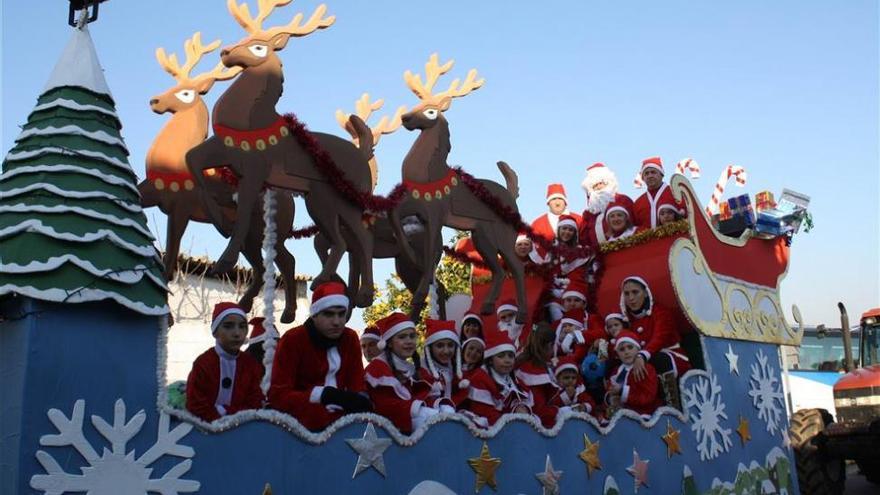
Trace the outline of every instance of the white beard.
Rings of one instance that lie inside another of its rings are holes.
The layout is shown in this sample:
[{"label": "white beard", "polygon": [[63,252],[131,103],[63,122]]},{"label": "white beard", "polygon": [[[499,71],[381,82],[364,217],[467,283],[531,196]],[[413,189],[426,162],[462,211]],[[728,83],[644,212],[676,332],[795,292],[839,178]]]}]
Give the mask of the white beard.
[{"label": "white beard", "polygon": [[615,193],[607,187],[606,188],[598,191],[594,191],[587,197],[587,210],[591,213],[595,214],[604,213],[608,205],[614,200]]},{"label": "white beard", "polygon": [[[603,213],[607,207],[609,203],[613,201],[616,194],[619,190],[619,184],[614,173],[607,169],[602,169],[589,172],[581,184],[587,195],[587,204],[586,209],[591,213],[596,214]],[[592,187],[600,181],[605,181],[605,187],[599,190],[593,190]]]}]

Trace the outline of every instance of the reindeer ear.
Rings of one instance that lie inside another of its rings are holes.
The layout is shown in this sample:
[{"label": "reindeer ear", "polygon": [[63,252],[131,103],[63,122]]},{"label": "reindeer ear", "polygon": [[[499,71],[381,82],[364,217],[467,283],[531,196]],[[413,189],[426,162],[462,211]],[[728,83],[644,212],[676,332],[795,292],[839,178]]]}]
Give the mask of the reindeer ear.
[{"label": "reindeer ear", "polygon": [[450,106],[451,104],[452,98],[448,96],[442,98],[439,104],[439,108],[441,112],[445,112]]},{"label": "reindeer ear", "polygon": [[271,38],[269,42],[269,46],[275,51],[282,50],[286,45],[290,37],[290,34],[284,33],[279,33]]},{"label": "reindeer ear", "polygon": [[208,77],[197,83],[195,89],[200,95],[204,95],[209,92],[216,80],[212,77]]}]

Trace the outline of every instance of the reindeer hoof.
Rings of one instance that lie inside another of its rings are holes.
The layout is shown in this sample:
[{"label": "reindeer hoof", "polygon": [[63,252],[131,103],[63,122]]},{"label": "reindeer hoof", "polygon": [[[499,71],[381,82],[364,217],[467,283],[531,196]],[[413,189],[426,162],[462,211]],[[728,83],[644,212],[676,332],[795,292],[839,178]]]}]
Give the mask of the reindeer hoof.
[{"label": "reindeer hoof", "polygon": [[291,307],[286,307],[282,314],[280,318],[280,322],[287,324],[291,323],[295,320],[296,314],[296,307],[290,308]]},{"label": "reindeer hoof", "polygon": [[490,315],[494,313],[494,303],[491,301],[486,300],[482,305],[481,310],[481,314],[484,315]]},{"label": "reindeer hoof", "polygon": [[230,272],[234,267],[236,263],[228,261],[221,257],[213,266],[211,269],[211,274],[224,274]]},{"label": "reindeer hoof", "polygon": [[374,298],[372,290],[366,290],[362,288],[356,295],[354,299],[356,306],[362,308],[366,308],[371,306]]},{"label": "reindeer hoof", "polygon": [[525,309],[521,309],[517,312],[515,320],[517,324],[523,324],[526,322],[527,316],[527,312]]},{"label": "reindeer hoof", "polygon": [[249,312],[252,310],[254,297],[246,297],[239,300],[239,305],[245,312]]}]

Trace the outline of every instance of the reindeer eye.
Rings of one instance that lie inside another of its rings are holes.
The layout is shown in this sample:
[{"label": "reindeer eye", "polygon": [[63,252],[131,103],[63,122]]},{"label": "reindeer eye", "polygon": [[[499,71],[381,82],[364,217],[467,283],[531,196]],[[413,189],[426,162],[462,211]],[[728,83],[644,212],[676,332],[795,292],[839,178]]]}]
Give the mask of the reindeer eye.
[{"label": "reindeer eye", "polygon": [[431,109],[426,109],[423,113],[424,116],[431,120],[435,120],[438,117],[439,113],[437,109],[429,108]]},{"label": "reindeer eye", "polygon": [[178,99],[184,103],[190,103],[194,100],[195,96],[195,91],[188,89],[178,91],[174,94]]},{"label": "reindeer eye", "polygon": [[266,45],[259,44],[257,45],[248,46],[248,50],[255,56],[262,58],[267,56],[268,51]]}]

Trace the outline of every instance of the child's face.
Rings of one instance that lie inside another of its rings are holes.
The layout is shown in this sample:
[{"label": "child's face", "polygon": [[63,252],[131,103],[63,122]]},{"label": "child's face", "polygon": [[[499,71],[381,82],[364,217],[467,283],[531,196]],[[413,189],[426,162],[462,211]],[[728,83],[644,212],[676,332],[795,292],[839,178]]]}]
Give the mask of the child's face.
[{"label": "child's face", "polygon": [[364,357],[369,362],[383,352],[378,348],[378,342],[374,340],[370,339],[371,340],[362,341],[360,345],[361,345],[362,353]]},{"label": "child's face", "polygon": [[456,346],[455,342],[449,339],[443,339],[430,345],[430,351],[434,360],[440,364],[445,366],[449,366],[455,353]]},{"label": "child's face", "polygon": [[492,368],[499,374],[506,375],[513,371],[515,357],[513,351],[505,351],[492,356],[491,361]]},{"label": "child's face", "polygon": [[482,346],[478,342],[474,341],[467,344],[463,350],[463,355],[462,357],[465,364],[472,365],[477,365],[483,361],[483,354],[484,350]]},{"label": "child's face", "polygon": [[498,318],[500,322],[507,323],[511,323],[515,320],[516,312],[511,310],[506,310],[499,313]]},{"label": "child's face", "polygon": [[559,386],[563,388],[574,387],[577,382],[577,371],[569,369],[565,369],[557,375],[557,379]]},{"label": "child's face", "polygon": [[569,296],[563,299],[563,310],[566,312],[573,310],[580,309],[584,309],[585,305],[584,301],[578,297]]},{"label": "child's face", "polygon": [[233,354],[238,353],[245,342],[248,330],[248,324],[246,319],[239,315],[234,314],[225,317],[221,322],[215,333],[215,339],[222,349],[228,353]]},{"label": "child's face", "polygon": [[567,226],[563,226],[558,228],[558,236],[561,242],[568,242],[572,240],[576,235],[576,231],[573,227]]},{"label": "child's face", "polygon": [[417,345],[417,334],[415,328],[409,328],[398,333],[392,337],[389,343],[392,352],[399,357],[403,359],[406,359],[410,357],[415,353]]},{"label": "child's face", "polygon": [[623,364],[629,365],[633,364],[638,353],[638,348],[632,344],[628,342],[623,342],[616,347],[616,350],[618,357]]},{"label": "child's face", "polygon": [[566,335],[571,333],[575,331],[576,327],[574,324],[568,323],[563,323],[561,329],[561,335]]},{"label": "child's face", "polygon": [[623,325],[622,321],[616,318],[612,318],[606,322],[606,332],[612,337],[616,337],[619,332],[623,329]]},{"label": "child's face", "polygon": [[629,223],[629,219],[628,215],[621,211],[614,211],[609,214],[607,218],[608,224],[612,231],[617,234],[621,233],[627,229]]},{"label": "child's face", "polygon": [[661,225],[664,225],[676,221],[676,216],[674,211],[668,208],[662,208],[658,213],[658,218]]},{"label": "child's face", "polygon": [[462,329],[462,333],[465,339],[476,337],[481,337],[481,325],[473,320],[468,320],[463,324]]}]

